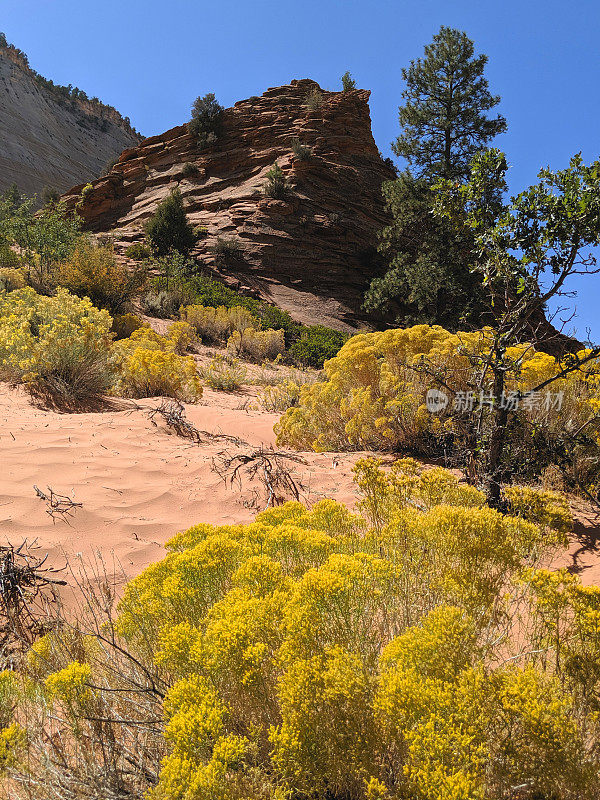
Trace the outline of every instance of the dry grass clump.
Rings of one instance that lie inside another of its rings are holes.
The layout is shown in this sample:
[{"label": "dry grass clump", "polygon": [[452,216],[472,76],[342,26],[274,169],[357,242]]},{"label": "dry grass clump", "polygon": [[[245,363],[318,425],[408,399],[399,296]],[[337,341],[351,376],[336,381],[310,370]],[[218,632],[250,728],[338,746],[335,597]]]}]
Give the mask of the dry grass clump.
[{"label": "dry grass clump", "polygon": [[266,386],[257,399],[258,403],[264,410],[274,413],[283,413],[288,409],[297,405],[300,398],[301,386],[294,381],[289,379],[276,384]]},{"label": "dry grass clump", "polygon": [[202,376],[205,381],[212,389],[224,391],[236,391],[240,389],[247,377],[247,370],[239,360],[228,355],[217,354],[207,366],[202,369]]}]

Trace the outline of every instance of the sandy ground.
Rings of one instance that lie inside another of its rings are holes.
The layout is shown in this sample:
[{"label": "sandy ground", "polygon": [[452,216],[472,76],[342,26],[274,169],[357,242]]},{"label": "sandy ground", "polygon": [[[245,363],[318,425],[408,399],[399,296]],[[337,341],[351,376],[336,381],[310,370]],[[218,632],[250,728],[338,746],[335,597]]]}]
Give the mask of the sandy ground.
[{"label": "sandy ground", "polygon": [[[130,578],[164,554],[164,544],[177,532],[199,522],[226,524],[250,521],[267,499],[261,484],[227,485],[213,469],[213,460],[225,450],[232,455],[274,445],[273,425],[279,416],[252,408],[252,388],[246,393],[228,394],[207,389],[200,405],[186,407],[187,417],[197,428],[210,434],[240,437],[246,444],[237,444],[207,437],[200,446],[173,435],[160,418],[155,426],[148,413],[159,404],[159,400],[123,401],[118,410],[100,413],[64,414],[35,408],[23,391],[0,383],[0,542],[37,541],[41,553],[49,552],[49,563],[96,559],[100,555],[110,571],[117,570]],[[327,454],[301,453],[302,463],[293,465],[293,477],[302,488],[301,499],[310,504],[327,496],[352,506],[356,499],[350,470],[360,454]],[[600,517],[582,502],[574,504],[576,522],[569,551],[561,555],[555,564],[576,571],[586,584],[600,583]],[[36,495],[35,486],[46,492],[48,487],[82,504],[68,520],[54,519],[47,513],[47,503]]]},{"label": "sandy ground", "polygon": [[[208,433],[238,437],[248,444],[238,444],[208,438],[198,446],[171,433],[160,417],[154,425],[148,413],[159,404],[160,400],[123,401],[119,410],[100,413],[64,414],[35,408],[23,391],[0,383],[0,542],[37,541],[41,552],[50,552],[49,563],[60,564],[66,559],[94,559],[100,553],[110,569],[120,565],[128,577],[138,574],[145,566],[164,555],[164,544],[177,532],[199,522],[226,524],[250,521],[258,509],[265,506],[266,494],[259,482],[228,486],[213,468],[213,459],[225,450],[232,455],[274,445],[273,425],[279,415],[252,409],[252,394],[227,394],[206,389],[201,404],[186,406],[186,416],[197,428]],[[326,496],[351,505],[355,499],[350,470],[358,455],[301,454],[304,463],[293,465],[293,475],[301,490],[301,499],[311,504]],[[47,503],[36,495],[35,486],[47,493],[48,486],[82,504],[68,519],[53,519],[47,512]]]}]

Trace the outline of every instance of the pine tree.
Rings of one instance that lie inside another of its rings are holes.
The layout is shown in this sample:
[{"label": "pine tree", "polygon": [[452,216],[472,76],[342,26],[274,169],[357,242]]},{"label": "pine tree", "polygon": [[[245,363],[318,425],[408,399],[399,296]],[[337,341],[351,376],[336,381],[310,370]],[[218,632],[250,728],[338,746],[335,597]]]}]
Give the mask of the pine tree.
[{"label": "pine tree", "polygon": [[209,93],[204,96],[198,96],[192,105],[191,120],[188,124],[188,131],[197,138],[198,145],[201,150],[217,142],[222,133],[223,117],[224,108],[217,102],[214,93]]},{"label": "pine tree", "polygon": [[341,80],[343,89],[344,92],[349,91],[356,89],[356,81],[352,77],[350,72],[346,71],[342,76]]},{"label": "pine tree", "polygon": [[469,171],[469,165],[474,154],[485,147],[498,134],[506,131],[506,120],[500,115],[490,119],[486,114],[499,103],[500,98],[490,93],[484,71],[487,55],[475,55],[474,44],[464,32],[442,26],[429,45],[425,47],[425,57],[411,62],[410,67],[401,71],[407,87],[402,95],[406,102],[399,109],[399,121],[404,130],[393,145],[394,153],[406,159],[419,177],[467,178]]},{"label": "pine tree", "polygon": [[390,267],[384,276],[373,280],[365,296],[365,308],[371,311],[396,309],[396,324],[439,323],[452,330],[490,320],[489,302],[480,276],[472,274],[474,237],[454,230],[452,225],[434,214],[433,208],[435,197],[431,187],[440,179],[463,181],[469,178],[471,160],[495,135],[507,129],[503,116],[489,118],[485,113],[498,104],[499,98],[490,94],[483,72],[488,58],[484,55],[476,56],[473,42],[462,32],[442,26],[431,44],[425,47],[425,57],[412,62],[402,73],[407,85],[403,95],[407,103],[398,110],[402,131],[393,146],[394,152],[408,161],[410,168],[393,181],[384,183],[383,192],[393,222],[382,230],[379,249]]},{"label": "pine tree", "polygon": [[159,256],[165,255],[171,251],[176,251],[186,256],[196,243],[196,237],[191,226],[187,220],[180,191],[176,188],[160,203],[155,213],[146,225],[145,232],[153,250]]}]

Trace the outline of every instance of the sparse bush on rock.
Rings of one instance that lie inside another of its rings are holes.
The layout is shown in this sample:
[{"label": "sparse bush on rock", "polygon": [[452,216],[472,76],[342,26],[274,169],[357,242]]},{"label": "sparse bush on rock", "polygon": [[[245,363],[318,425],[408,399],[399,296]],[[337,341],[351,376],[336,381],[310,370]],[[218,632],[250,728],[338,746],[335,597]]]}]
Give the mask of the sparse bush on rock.
[{"label": "sparse bush on rock", "polygon": [[143,242],[137,242],[126,248],[125,255],[132,260],[147,260],[151,258],[152,254],[150,247]]},{"label": "sparse bush on rock", "polygon": [[266,196],[276,199],[285,199],[288,195],[290,191],[290,187],[285,174],[279,164],[275,163],[266,173],[266,180],[263,186],[263,191]]},{"label": "sparse bush on rock", "polygon": [[207,93],[206,95],[197,97],[192,106],[192,118],[188,125],[188,132],[196,137],[199,149],[203,150],[212,145],[217,143],[222,133],[224,108],[216,101],[214,93]]}]

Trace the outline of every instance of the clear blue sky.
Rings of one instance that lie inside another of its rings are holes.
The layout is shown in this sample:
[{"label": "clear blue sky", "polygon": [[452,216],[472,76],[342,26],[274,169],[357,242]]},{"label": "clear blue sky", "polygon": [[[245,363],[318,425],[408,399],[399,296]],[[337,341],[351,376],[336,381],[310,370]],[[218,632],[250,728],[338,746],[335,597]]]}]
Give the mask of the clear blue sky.
[{"label": "clear blue sky", "polygon": [[[495,142],[509,154],[511,191],[517,191],[534,181],[540,166],[565,167],[570,156],[580,150],[587,161],[600,157],[600,3],[596,0],[377,0],[187,0],[0,0],[0,30],[29,56],[31,65],[45,76],[63,84],[74,84],[118,108],[144,135],[156,134],[188,119],[190,104],[196,96],[213,90],[224,106],[302,76],[313,78],[325,88],[339,89],[341,74],[349,68],[360,87],[370,89],[374,136],[384,155],[391,155],[390,143],[398,134],[397,111],[402,91],[401,68],[418,56],[442,23],[465,31],[489,58],[487,74],[492,90],[502,96],[501,111],[508,119],[509,131]],[[584,279],[578,285],[576,325],[582,335],[588,326],[600,341],[600,275]]]}]

